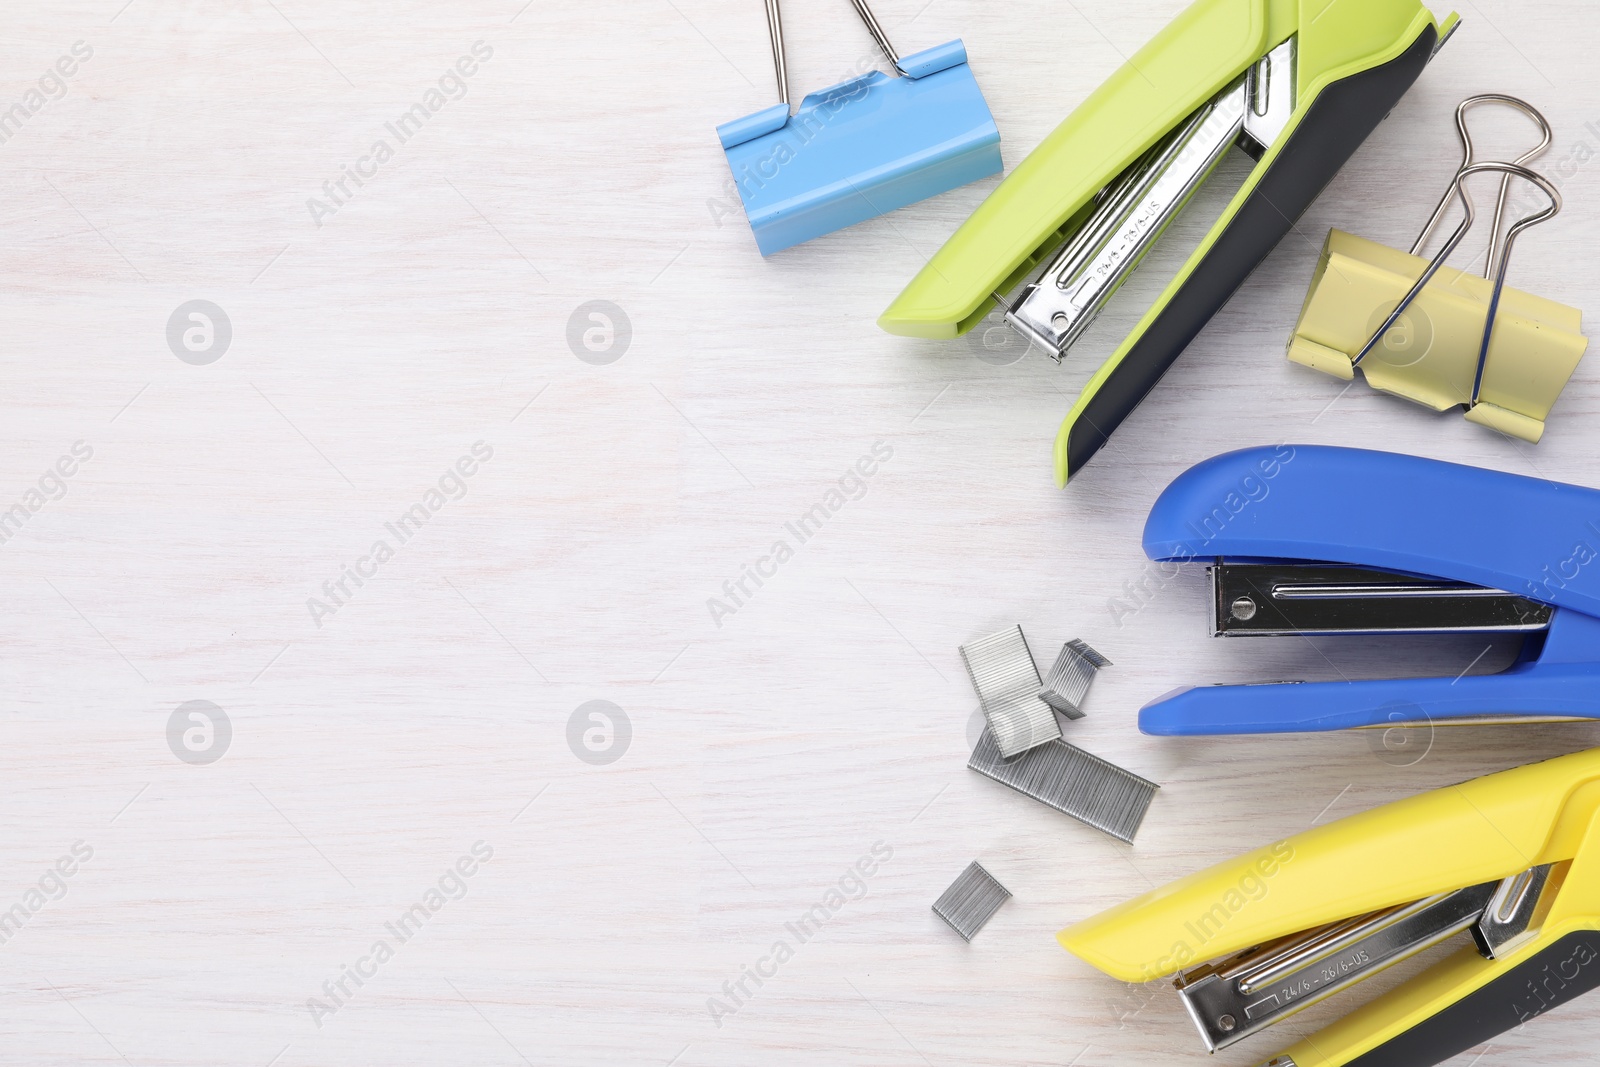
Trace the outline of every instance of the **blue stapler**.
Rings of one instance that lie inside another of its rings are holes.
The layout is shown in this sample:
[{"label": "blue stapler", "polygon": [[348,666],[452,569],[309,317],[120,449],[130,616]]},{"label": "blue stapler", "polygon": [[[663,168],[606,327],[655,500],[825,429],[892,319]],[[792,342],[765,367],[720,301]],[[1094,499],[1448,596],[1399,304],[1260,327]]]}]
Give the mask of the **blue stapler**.
[{"label": "blue stapler", "polygon": [[1600,719],[1600,491],[1416,457],[1341,447],[1284,446],[1235,451],[1201,463],[1177,478],[1157,500],[1145,527],[1144,548],[1153,561],[1210,563],[1216,636],[1473,633],[1525,635],[1522,650],[1511,668],[1496,674],[1453,677],[1190,687],[1169,694],[1140,709],[1140,730],[1161,736],[1303,732],[1416,724],[1517,723]]}]

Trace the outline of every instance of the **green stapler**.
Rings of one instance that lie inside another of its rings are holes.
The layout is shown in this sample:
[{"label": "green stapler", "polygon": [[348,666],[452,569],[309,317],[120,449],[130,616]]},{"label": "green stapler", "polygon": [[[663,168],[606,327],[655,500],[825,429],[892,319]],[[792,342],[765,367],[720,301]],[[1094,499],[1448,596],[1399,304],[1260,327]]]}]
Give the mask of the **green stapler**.
[{"label": "green stapler", "polygon": [[890,333],[927,338],[952,338],[973,328],[999,305],[1009,325],[1059,360],[1232,146],[1237,145],[1258,161],[1222,215],[1150,309],[1086,385],[1055,440],[1055,469],[1059,485],[1083,467],[1400,99],[1460,22],[1455,14],[1440,22],[1416,0],[1198,0],[1106,81],[1007,177],[882,315],[878,323]]}]

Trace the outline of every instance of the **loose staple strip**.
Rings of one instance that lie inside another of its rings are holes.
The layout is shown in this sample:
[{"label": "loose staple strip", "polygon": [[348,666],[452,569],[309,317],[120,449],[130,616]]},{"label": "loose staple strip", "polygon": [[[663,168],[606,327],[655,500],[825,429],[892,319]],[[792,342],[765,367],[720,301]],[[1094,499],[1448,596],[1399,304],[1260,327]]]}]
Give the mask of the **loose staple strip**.
[{"label": "loose staple strip", "polygon": [[969,768],[1125,842],[1132,843],[1159,785],[1061,740],[1037,747],[1013,760],[1004,760],[989,731],[985,731],[969,761]]},{"label": "loose staple strip", "polygon": [[1003,756],[1009,758],[1061,737],[1060,725],[1050,707],[1039,696],[1041,681],[1021,627],[1017,626],[982,638],[961,647],[960,652],[979,699],[990,729]]},{"label": "loose staple strip", "polygon": [[1091,684],[1100,668],[1111,665],[1111,661],[1080,639],[1073,639],[1064,645],[1038,694],[1041,699],[1073,721],[1085,717],[1082,707]]},{"label": "loose staple strip", "polygon": [[966,941],[970,942],[1001,906],[1011,896],[1010,892],[977,862],[973,861],[939,898],[933,905],[933,911]]}]

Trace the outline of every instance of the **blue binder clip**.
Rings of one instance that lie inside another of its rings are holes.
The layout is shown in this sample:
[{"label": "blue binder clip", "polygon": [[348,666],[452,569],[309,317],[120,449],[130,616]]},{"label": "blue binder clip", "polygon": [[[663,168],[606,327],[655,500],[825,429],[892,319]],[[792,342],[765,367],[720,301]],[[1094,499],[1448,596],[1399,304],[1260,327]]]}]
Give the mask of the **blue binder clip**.
[{"label": "blue binder clip", "polygon": [[1469,633],[1523,635],[1518,661],[1501,673],[1473,676],[1181,688],[1140,709],[1140,730],[1157,735],[1259,734],[1405,726],[1600,720],[1600,491],[1404,455],[1332,447],[1284,446],[1237,451],[1203,462],[1179,477],[1158,499],[1145,526],[1144,548],[1153,561],[1210,562],[1216,636]]},{"label": "blue binder clip", "polygon": [[863,0],[851,0],[899,77],[874,71],[806,96],[791,117],[779,0],[765,1],[781,103],[717,127],[718,133],[760,251],[764,256],[1000,172],[999,132],[969,66],[963,42],[956,40],[901,59]]}]

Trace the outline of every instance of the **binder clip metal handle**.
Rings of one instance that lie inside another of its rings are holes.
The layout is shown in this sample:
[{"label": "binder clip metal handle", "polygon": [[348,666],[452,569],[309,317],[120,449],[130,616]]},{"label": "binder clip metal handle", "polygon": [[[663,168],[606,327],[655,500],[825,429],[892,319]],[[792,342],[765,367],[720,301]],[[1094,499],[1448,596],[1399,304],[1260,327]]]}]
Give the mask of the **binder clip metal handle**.
[{"label": "binder clip metal handle", "polygon": [[786,57],[781,22],[781,13],[779,0],[764,0],[776,76],[779,100],[787,108],[790,103],[786,65]]},{"label": "binder clip metal handle", "polygon": [[[896,77],[919,78],[926,74],[934,74],[945,67],[955,65],[945,59],[952,59],[956,62],[966,62],[965,50],[956,60],[954,51],[949,51],[949,45],[934,48],[911,57],[912,61],[902,62],[899,54],[866,0],[850,0],[885,59],[889,61]],[[784,20],[779,0],[766,0],[766,32],[773,40],[773,66],[778,74],[778,99],[785,107],[789,102],[789,68],[784,51]]]},{"label": "binder clip metal handle", "polygon": [[[1474,164],[1475,150],[1466,120],[1469,111],[1484,104],[1500,104],[1522,112],[1538,126],[1541,132],[1541,140],[1535,147],[1511,162],[1523,167],[1543,155],[1553,141],[1553,131],[1542,113],[1522,99],[1505,94],[1486,93],[1467,98],[1456,108],[1456,125],[1463,148],[1463,158],[1457,173]],[[1512,175],[1502,178],[1483,276],[1489,277],[1493,267]],[[1447,187],[1435,210],[1410,251],[1411,255],[1419,255],[1445,215],[1455,187]]]},{"label": "binder clip metal handle", "polygon": [[[1454,194],[1464,209],[1463,220],[1409,291],[1352,360],[1352,366],[1359,366],[1363,360],[1401,318],[1460,244],[1475,222],[1473,203],[1465,188],[1466,179],[1480,173],[1497,172],[1504,175],[1496,216],[1500,222],[1511,177],[1523,178],[1549,197],[1549,207],[1514,222],[1501,241],[1497,233],[1492,237],[1490,250],[1493,286],[1477,361],[1469,409],[1479,403],[1483,378],[1510,259],[1516,238],[1524,231],[1559,214],[1564,204],[1557,188],[1544,176],[1519,164],[1494,161],[1468,164],[1459,169],[1446,194],[1444,205]],[[1441,206],[1419,240],[1419,245],[1426,240],[1444,210]]]},{"label": "binder clip metal handle", "polygon": [[[780,102],[787,107],[790,103],[786,64],[786,55],[782,28],[780,0],[765,0],[765,7]],[[853,5],[865,24],[868,31],[897,74],[902,75],[907,72],[901,67],[899,56],[882,27],[864,0],[852,0]]]},{"label": "binder clip metal handle", "polygon": [[852,0],[852,4],[864,22],[869,33],[895,70],[901,74],[907,74],[907,71],[903,68],[898,54],[889,40],[884,30],[867,5],[864,0]]}]

